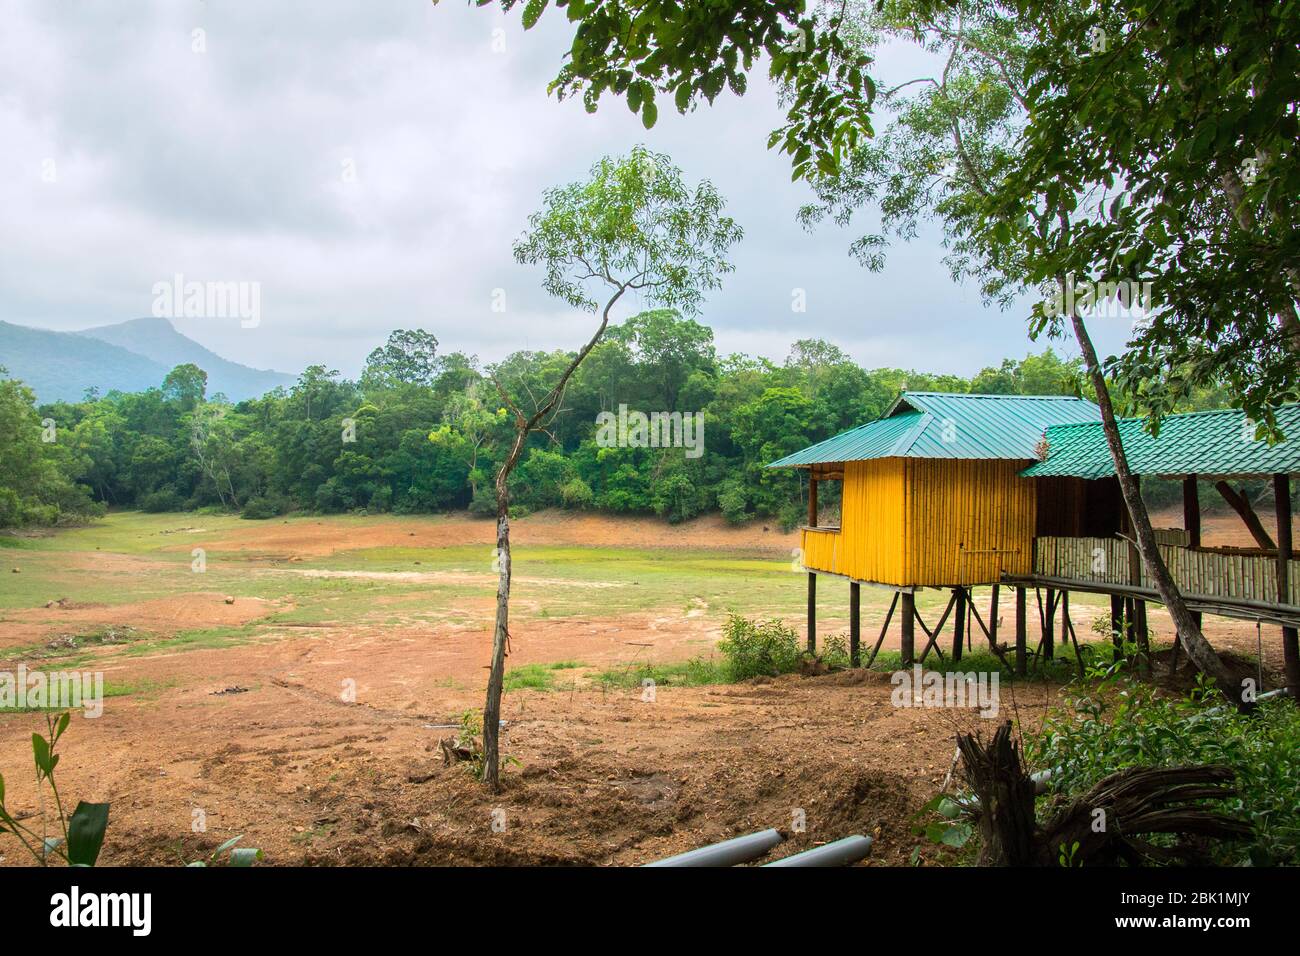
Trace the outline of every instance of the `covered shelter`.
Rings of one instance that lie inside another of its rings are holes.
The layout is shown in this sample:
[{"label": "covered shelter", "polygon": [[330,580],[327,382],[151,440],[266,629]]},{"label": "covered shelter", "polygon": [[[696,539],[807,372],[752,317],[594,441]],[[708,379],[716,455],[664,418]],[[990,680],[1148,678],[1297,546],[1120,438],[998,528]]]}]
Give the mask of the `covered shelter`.
[{"label": "covered shelter", "polygon": [[[1142,418],[1123,418],[1117,423],[1130,470],[1136,475],[1182,481],[1184,529],[1159,533],[1157,545],[1173,579],[1198,618],[1205,612],[1281,625],[1288,686],[1300,686],[1300,650],[1297,646],[1297,626],[1300,622],[1300,563],[1293,556],[1291,480],[1300,473],[1300,438],[1290,437],[1273,444],[1257,436],[1257,425],[1239,410],[1227,409],[1178,414],[1166,417],[1153,435]],[[1130,602],[1129,619],[1135,619],[1144,633],[1145,601],[1155,599],[1154,589],[1130,536],[1043,535],[1037,542],[1032,579],[1039,583],[1111,594],[1114,607],[1120,599]],[[1089,486],[1114,480],[1114,466],[1101,424],[1059,424],[1046,429],[1044,458],[1024,470],[1023,476],[1037,481],[1069,479]],[[1255,547],[1207,547],[1202,540],[1200,482],[1210,483],[1242,520],[1254,540]],[[1239,482],[1251,480],[1270,483],[1276,519],[1276,540],[1269,533]],[[1276,410],[1277,424],[1285,436],[1300,436],[1300,404],[1287,404]]]},{"label": "covered shelter", "polygon": [[[767,467],[808,471],[808,522],[801,530],[802,564],[808,575],[808,644],[815,650],[817,577],[836,576],[850,583],[850,654],[859,663],[861,584],[889,588],[896,593],[870,659],[877,653],[899,606],[903,662],[916,659],[914,629],[918,623],[929,640],[918,657],[923,660],[951,618],[955,658],[970,636],[972,615],[1000,657],[1005,650],[996,640],[999,586],[1016,589],[1016,671],[1026,670],[1026,591],[1037,594],[1043,636],[1038,651],[1051,658],[1059,611],[1061,639],[1078,640],[1068,613],[1070,591],[1110,594],[1112,614],[1143,648],[1146,640],[1146,603],[1159,599],[1140,560],[1097,407],[1072,397],[955,394],[905,391],[881,418],[777,460]],[[1239,410],[1220,410],[1167,416],[1154,436],[1143,418],[1121,419],[1118,427],[1131,470],[1140,477],[1176,479],[1184,486],[1183,528],[1155,529],[1161,555],[1193,612],[1218,614],[1281,625],[1289,684],[1300,686],[1296,629],[1300,622],[1300,563],[1293,558],[1290,482],[1300,471],[1300,437],[1272,443],[1256,437],[1256,426]],[[1199,482],[1210,482],[1250,529],[1256,547],[1206,547],[1201,536]],[[1277,541],[1269,534],[1239,483],[1244,480],[1269,481],[1277,515]],[[920,588],[949,589],[953,594],[942,617],[932,629],[916,612],[914,594]],[[818,485],[829,480],[842,482],[841,515],[837,526],[819,524]],[[1280,407],[1277,420],[1284,434],[1300,435],[1300,403]],[[992,586],[988,621],[972,606],[971,587]]]},{"label": "covered shelter", "polygon": [[[1086,530],[1104,533],[1119,519],[1118,487],[1060,478],[1041,483],[1024,479],[1020,473],[1040,457],[1044,432],[1049,426],[1099,421],[1099,412],[1093,403],[1074,397],[963,394],[904,391],[881,418],[770,463],[769,468],[798,468],[809,472],[808,523],[801,530],[802,563],[808,572],[809,646],[814,648],[817,575],[835,575],[850,581],[850,652],[857,661],[859,588],[862,583],[895,589],[894,606],[901,605],[903,659],[910,663],[914,653],[914,623],[919,622],[933,640],[944,621],[932,631],[916,616],[914,591],[922,586],[953,589],[949,607],[959,631],[963,630],[970,586],[1000,583],[1007,575],[1026,576],[1033,571],[1033,541],[1040,531]],[[840,526],[820,527],[818,519],[818,483],[830,480],[842,481]],[[1039,489],[1049,496],[1050,506],[1039,509]]]}]

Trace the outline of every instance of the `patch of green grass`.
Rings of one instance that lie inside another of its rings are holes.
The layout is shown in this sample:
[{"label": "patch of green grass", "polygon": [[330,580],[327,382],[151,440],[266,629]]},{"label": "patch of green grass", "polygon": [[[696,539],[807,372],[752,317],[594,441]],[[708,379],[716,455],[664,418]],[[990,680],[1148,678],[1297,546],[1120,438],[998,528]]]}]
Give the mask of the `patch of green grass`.
[{"label": "patch of green grass", "polygon": [[711,659],[694,658],[687,661],[658,664],[646,663],[610,669],[592,676],[593,683],[608,688],[636,688],[645,686],[645,681],[650,680],[657,687],[664,686],[687,687],[730,683],[725,663]]},{"label": "patch of green grass", "polygon": [[574,660],[561,662],[540,664],[527,664],[507,671],[504,676],[503,686],[504,692],[523,689],[548,690],[554,689],[555,671],[577,669],[587,666]]},{"label": "patch of green grass", "polygon": [[182,631],[173,637],[158,640],[138,642],[124,647],[122,652],[123,656],[140,656],[161,651],[211,649],[235,646],[246,642],[255,636],[260,627],[257,623],[236,627],[223,627]]}]

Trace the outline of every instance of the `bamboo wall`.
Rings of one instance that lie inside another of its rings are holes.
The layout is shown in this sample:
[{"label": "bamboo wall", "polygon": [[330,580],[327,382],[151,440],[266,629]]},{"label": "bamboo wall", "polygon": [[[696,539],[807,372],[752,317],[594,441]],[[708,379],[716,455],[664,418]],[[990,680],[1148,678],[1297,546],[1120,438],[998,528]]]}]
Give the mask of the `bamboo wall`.
[{"label": "bamboo wall", "polygon": [[1035,484],[1017,475],[1026,463],[1017,461],[949,460],[888,458],[845,464],[840,530],[805,529],[802,540],[804,566],[867,581],[904,586],[983,584],[998,581],[1002,574],[1027,574],[1031,571],[1035,517]]},{"label": "bamboo wall", "polygon": [[1031,571],[1036,513],[1034,482],[1018,476],[1027,462],[1002,460],[907,459],[908,575],[914,585],[986,584],[998,581],[1002,574],[1027,574]]},{"label": "bamboo wall", "polygon": [[[1278,598],[1276,557],[1254,553],[1217,550],[1190,549],[1173,542],[1171,534],[1157,544],[1176,584],[1184,593],[1277,603]],[[1145,570],[1139,567],[1135,579],[1131,562],[1131,546],[1123,539],[1083,537],[1075,538],[1043,537],[1038,539],[1034,573],[1097,583],[1123,585],[1136,583],[1143,587],[1153,587]],[[1290,605],[1300,606],[1300,559],[1292,559],[1288,576]]]}]

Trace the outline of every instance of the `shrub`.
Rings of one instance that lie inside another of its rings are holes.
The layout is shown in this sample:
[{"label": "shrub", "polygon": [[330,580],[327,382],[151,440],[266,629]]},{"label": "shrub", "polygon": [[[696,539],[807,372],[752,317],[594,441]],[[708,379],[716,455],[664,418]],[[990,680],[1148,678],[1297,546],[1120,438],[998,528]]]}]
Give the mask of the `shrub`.
[{"label": "shrub", "polygon": [[140,500],[140,506],[143,511],[150,513],[174,512],[184,510],[185,500],[175,491],[169,488],[155,491],[145,495]]},{"label": "shrub", "polygon": [[747,509],[747,497],[742,483],[732,479],[723,482],[718,492],[717,499],[719,508],[726,520],[731,523],[742,523],[751,516]]},{"label": "shrub", "polygon": [[497,507],[494,487],[490,484],[484,484],[478,488],[468,507],[469,512],[474,515],[486,517],[495,516]]},{"label": "shrub", "polygon": [[761,675],[773,676],[797,670],[803,657],[796,632],[778,619],[756,622],[734,614],[728,617],[724,630],[724,637],[717,647],[725,658],[729,679],[740,680]]},{"label": "shrub", "polygon": [[841,633],[824,638],[822,649],[819,656],[823,663],[833,669],[847,669],[850,665],[850,657],[846,635]]},{"label": "shrub", "polygon": [[1285,697],[1263,701],[1252,715],[1239,713],[1204,685],[1182,700],[1160,697],[1151,686],[1124,677],[1120,665],[1113,665],[1102,681],[1070,700],[1068,709],[1048,716],[1039,732],[1025,735],[1026,754],[1035,766],[1052,769],[1051,791],[1066,797],[1077,797],[1110,773],[1131,766],[1168,767],[1182,765],[1223,764],[1235,770],[1240,797],[1222,809],[1253,824],[1256,836],[1252,842],[1215,844],[1210,850],[1221,865],[1251,864],[1258,865],[1300,864],[1300,809],[1296,802],[1300,777],[1300,708]]},{"label": "shrub", "polygon": [[561,491],[562,500],[565,507],[575,509],[585,509],[591,507],[594,502],[594,495],[589,485],[580,478],[575,477],[564,485]]},{"label": "shrub", "polygon": [[265,520],[279,516],[286,510],[282,501],[267,497],[259,496],[251,499],[247,502],[241,514],[241,518],[256,520]]}]

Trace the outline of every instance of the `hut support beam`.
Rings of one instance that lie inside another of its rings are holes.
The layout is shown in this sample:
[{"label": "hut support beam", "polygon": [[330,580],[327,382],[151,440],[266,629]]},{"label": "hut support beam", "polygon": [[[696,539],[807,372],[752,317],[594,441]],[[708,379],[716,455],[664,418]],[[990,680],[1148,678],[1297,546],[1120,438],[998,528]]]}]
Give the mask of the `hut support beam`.
[{"label": "hut support beam", "polygon": [[892,618],[900,599],[900,592],[896,591],[892,600],[879,636],[865,666],[869,669],[874,661],[882,646],[889,629]]},{"label": "hut support beam", "polygon": [[1049,660],[1054,659],[1055,636],[1055,613],[1057,602],[1057,591],[1052,588],[1046,588],[1046,612],[1044,616],[1044,625],[1041,645],[1044,659]]},{"label": "hut support beam", "polygon": [[952,652],[954,662],[962,660],[966,624],[967,612],[966,608],[967,596],[964,588],[954,588],[955,613],[954,626],[954,636]]},{"label": "hut support beam", "polygon": [[1215,483],[1215,487],[1227,503],[1237,512],[1261,548],[1268,551],[1275,550],[1277,546],[1264,528],[1258,516],[1254,511],[1248,499],[1242,494],[1232,488],[1227,481],[1221,480]]},{"label": "hut support beam", "polygon": [[807,650],[809,654],[816,654],[816,603],[817,577],[816,573],[810,571],[808,575],[807,588]]},{"label": "hut support beam", "polygon": [[1018,676],[1025,676],[1027,672],[1027,596],[1025,587],[1015,587],[1015,627],[1016,645],[1015,656],[1016,660],[1015,671]]},{"label": "hut support beam", "polygon": [[[1188,548],[1195,549],[1201,547],[1202,529],[1197,476],[1193,474],[1187,476],[1183,481],[1183,496],[1184,528],[1188,534]],[[1181,649],[1181,634],[1176,634],[1171,652],[1169,672],[1171,676],[1177,672],[1179,654]],[[1193,611],[1191,613],[1198,629],[1202,628],[1203,618],[1202,611]]]},{"label": "hut support beam", "polygon": [[1123,657],[1124,651],[1125,622],[1124,624],[1125,606],[1124,599],[1119,595],[1110,595],[1110,607],[1112,638],[1116,657]]},{"label": "hut support beam", "polygon": [[[1289,475],[1276,473],[1273,478],[1278,542],[1278,599],[1281,604],[1289,604],[1289,565],[1293,546]],[[1288,687],[1293,700],[1300,701],[1300,642],[1297,627],[1282,627],[1285,675]]]},{"label": "hut support beam", "polygon": [[[810,655],[815,655],[816,651],[816,574],[810,570],[808,577],[807,620],[807,650]],[[809,469],[808,515],[808,527],[816,529],[818,520],[818,480]]]},{"label": "hut support beam", "polygon": [[902,630],[900,640],[901,662],[902,666],[909,667],[914,663],[914,628],[916,615],[915,608],[915,594],[910,591],[901,592],[901,626]]},{"label": "hut support beam", "polygon": [[850,666],[855,668],[860,666],[861,619],[860,621],[861,595],[859,582],[853,581],[850,585]]},{"label": "hut support beam", "polygon": [[937,645],[937,641],[953,609],[956,599],[956,588],[937,624],[932,631],[920,616],[919,612],[914,611],[916,621],[921,625],[922,630],[929,638],[920,656],[919,660],[923,663],[932,648],[943,660],[942,650]]}]

